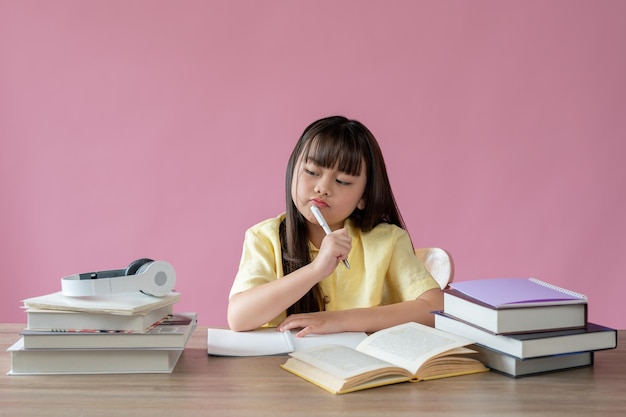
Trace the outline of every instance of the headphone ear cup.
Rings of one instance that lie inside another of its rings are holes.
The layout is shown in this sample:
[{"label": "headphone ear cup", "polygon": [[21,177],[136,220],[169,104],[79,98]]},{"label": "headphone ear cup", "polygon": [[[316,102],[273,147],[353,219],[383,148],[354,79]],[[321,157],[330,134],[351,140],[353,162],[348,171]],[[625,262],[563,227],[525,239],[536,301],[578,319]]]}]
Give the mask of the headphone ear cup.
[{"label": "headphone ear cup", "polygon": [[149,263],[154,262],[152,259],[146,258],[140,258],[130,263],[128,267],[127,267],[125,271],[125,275],[133,275],[137,274],[137,273],[141,267]]},{"label": "headphone ear cup", "polygon": [[141,280],[141,287],[140,291],[145,294],[160,297],[164,296],[173,290],[176,280],[176,274],[174,268],[167,261],[154,261],[152,262],[147,262],[140,267],[136,274],[141,276],[137,278]]}]

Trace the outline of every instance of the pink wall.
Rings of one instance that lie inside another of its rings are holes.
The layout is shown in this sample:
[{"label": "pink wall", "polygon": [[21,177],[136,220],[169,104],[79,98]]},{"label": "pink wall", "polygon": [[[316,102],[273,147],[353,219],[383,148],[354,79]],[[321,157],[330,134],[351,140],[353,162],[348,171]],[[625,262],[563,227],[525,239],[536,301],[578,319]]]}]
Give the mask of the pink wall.
[{"label": "pink wall", "polygon": [[304,127],[315,118],[337,113],[362,120],[377,136],[385,153],[395,192],[416,246],[444,246],[456,256],[457,280],[501,276],[534,276],[589,295],[591,320],[626,330],[622,253],[626,247],[625,125],[626,95],[625,1],[329,1],[305,2],[283,1],[0,1],[0,190],[2,197],[0,224],[4,289],[0,293],[2,322],[25,322],[20,299],[60,290],[60,276],[95,269],[121,268],[140,256],[169,260],[177,269],[182,297],[178,311],[198,311],[201,325],[224,325],[228,290],[237,268],[244,231],[249,225],[283,211],[283,172],[290,150]]}]

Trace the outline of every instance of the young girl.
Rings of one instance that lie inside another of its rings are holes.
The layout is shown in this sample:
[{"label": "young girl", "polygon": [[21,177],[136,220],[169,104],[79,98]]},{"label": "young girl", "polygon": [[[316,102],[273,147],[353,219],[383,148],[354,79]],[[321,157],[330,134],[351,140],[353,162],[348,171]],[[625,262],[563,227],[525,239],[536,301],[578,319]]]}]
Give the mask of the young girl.
[{"label": "young girl", "polygon": [[[238,331],[252,330],[264,325],[275,326],[280,330],[300,329],[298,336],[349,331],[371,332],[410,321],[433,325],[432,311],[443,308],[442,291],[416,256],[391,190],[381,150],[372,133],[360,122],[339,116],[318,120],[306,128],[289,159],[286,176],[286,213],[255,225],[246,232],[240,266],[231,290],[228,311],[228,322],[231,329]],[[333,232],[327,235],[317,221],[311,210],[312,205],[318,207]]]}]

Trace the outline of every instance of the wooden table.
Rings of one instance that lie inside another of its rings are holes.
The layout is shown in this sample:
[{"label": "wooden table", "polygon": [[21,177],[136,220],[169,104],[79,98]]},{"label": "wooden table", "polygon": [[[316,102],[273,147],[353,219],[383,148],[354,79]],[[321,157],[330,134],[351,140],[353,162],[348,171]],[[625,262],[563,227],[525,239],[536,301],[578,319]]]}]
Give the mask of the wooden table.
[{"label": "wooden table", "polygon": [[173,374],[22,376],[6,376],[10,368],[10,355],[5,350],[18,339],[23,324],[0,324],[0,416],[20,417],[75,416],[131,417],[136,416],[187,416],[350,416],[499,416],[626,416],[626,348],[624,344],[625,331],[619,331],[618,349],[597,353],[594,367],[518,379],[514,379],[492,372],[423,382],[398,384],[342,395],[333,395],[279,368],[285,356],[246,358],[209,357],[206,353],[206,328],[197,328]]}]

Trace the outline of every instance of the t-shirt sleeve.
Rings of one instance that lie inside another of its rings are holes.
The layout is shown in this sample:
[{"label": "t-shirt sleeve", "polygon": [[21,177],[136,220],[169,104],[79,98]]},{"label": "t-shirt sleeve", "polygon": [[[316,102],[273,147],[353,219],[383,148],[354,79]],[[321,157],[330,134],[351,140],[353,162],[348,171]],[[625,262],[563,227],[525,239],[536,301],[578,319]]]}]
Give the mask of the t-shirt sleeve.
[{"label": "t-shirt sleeve", "polygon": [[235,294],[263,284],[278,279],[282,274],[282,265],[280,262],[280,245],[278,238],[272,240],[272,237],[260,232],[256,229],[250,229],[246,231],[243,246],[239,268],[230,291],[229,297]]},{"label": "t-shirt sleeve", "polygon": [[396,237],[395,242],[386,277],[387,285],[387,294],[384,295],[384,303],[389,304],[416,299],[425,292],[432,289],[440,288],[438,284],[432,277],[423,264],[416,256],[409,235],[404,230],[400,230]]}]

